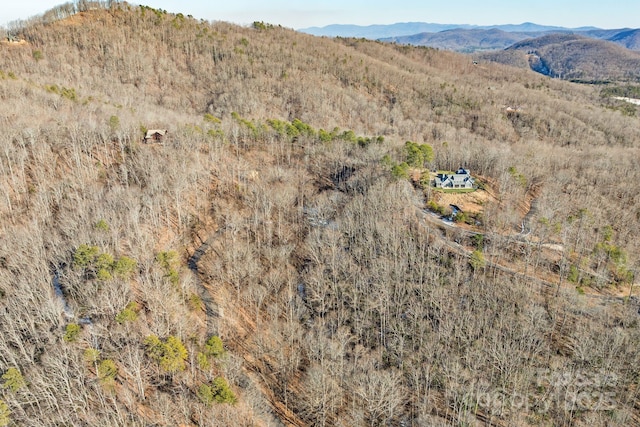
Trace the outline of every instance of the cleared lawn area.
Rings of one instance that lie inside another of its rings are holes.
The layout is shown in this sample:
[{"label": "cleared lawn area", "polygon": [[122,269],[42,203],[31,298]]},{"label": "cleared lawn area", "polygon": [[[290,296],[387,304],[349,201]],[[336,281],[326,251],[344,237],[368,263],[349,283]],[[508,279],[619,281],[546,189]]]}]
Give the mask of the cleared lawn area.
[{"label": "cleared lawn area", "polygon": [[434,186],[433,191],[437,192],[441,192],[447,194],[454,194],[471,193],[476,191],[478,190],[474,188],[468,189],[449,189],[435,188]]}]

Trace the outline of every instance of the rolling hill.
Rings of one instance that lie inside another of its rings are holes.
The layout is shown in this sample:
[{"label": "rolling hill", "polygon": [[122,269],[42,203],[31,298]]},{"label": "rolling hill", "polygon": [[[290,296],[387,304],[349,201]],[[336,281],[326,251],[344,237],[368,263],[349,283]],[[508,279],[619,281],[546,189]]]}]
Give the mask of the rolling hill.
[{"label": "rolling hill", "polygon": [[632,30],[622,31],[608,38],[608,40],[627,48],[632,50],[640,51],[640,29],[634,29]]},{"label": "rolling hill", "polygon": [[389,37],[406,36],[426,32],[437,32],[454,28],[458,28],[458,25],[414,22],[408,23],[401,23],[385,25],[376,25],[362,26],[346,24],[334,24],[323,27],[312,27],[299,29],[300,32],[317,36],[338,37],[349,37],[375,39]]},{"label": "rolling hill", "polygon": [[466,53],[470,53],[480,51],[504,49],[522,40],[539,36],[540,33],[532,32],[528,33],[522,32],[509,32],[497,29],[483,30],[485,29],[461,29],[457,28],[436,32],[427,32],[406,36],[400,36],[388,38],[381,38],[380,41],[418,46],[426,46]]},{"label": "rolling hill", "polygon": [[425,46],[461,52],[469,52],[504,49],[520,41],[555,34],[575,34],[599,40],[607,40],[631,50],[640,50],[637,41],[639,29],[601,29],[593,27],[570,28],[538,25],[533,23],[526,23],[515,25],[505,25],[483,26],[447,24],[420,23],[416,22],[385,25],[358,26],[354,25],[333,25],[301,29],[298,31],[320,36],[361,37],[389,42],[419,46]]},{"label": "rolling hill", "polygon": [[541,38],[540,43],[548,43],[549,39],[560,37],[572,38],[577,37],[587,37],[591,39],[609,41],[630,50],[639,51],[637,40],[640,30],[615,30],[547,31],[507,31],[496,28],[488,29],[471,29],[455,28],[434,32],[426,32],[402,36],[380,38],[381,41],[419,46],[426,46],[466,53],[498,50],[502,50],[526,40],[531,44],[535,44],[531,39]]},{"label": "rolling hill", "polygon": [[[637,380],[640,376],[640,327],[635,272],[639,263],[640,196],[637,189],[640,126],[636,110],[594,87],[548,78],[528,69],[487,62],[473,63],[467,55],[361,39],[315,37],[258,21],[249,27],[205,20],[122,2],[64,4],[16,29],[16,40],[0,43],[0,324],[0,425],[49,426],[210,426],[521,425],[630,426],[640,421]],[[462,167],[471,171],[478,188],[469,193],[433,189],[430,176]],[[144,141],[148,131],[161,130],[155,142]]]},{"label": "rolling hill", "polygon": [[[418,22],[386,24],[363,26],[343,24],[335,24],[322,27],[313,27],[300,29],[297,31],[318,36],[341,37],[362,37],[372,39],[380,39],[384,38],[408,36],[416,35],[420,33],[434,33],[444,31],[457,29],[476,30],[498,30],[506,32],[521,32],[530,33],[571,31],[572,29],[562,27],[538,25],[534,23],[528,22],[520,24],[514,24],[483,26],[464,24],[445,24]],[[597,29],[592,27],[576,28],[575,31],[588,31]]]}]

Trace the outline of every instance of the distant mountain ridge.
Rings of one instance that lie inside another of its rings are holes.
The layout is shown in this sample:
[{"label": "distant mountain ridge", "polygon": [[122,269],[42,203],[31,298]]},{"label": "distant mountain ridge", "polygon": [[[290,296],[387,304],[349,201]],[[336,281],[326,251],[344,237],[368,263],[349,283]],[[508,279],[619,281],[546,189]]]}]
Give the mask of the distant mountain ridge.
[{"label": "distant mountain ridge", "polygon": [[466,27],[458,25],[414,22],[409,22],[405,23],[400,23],[385,25],[375,25],[363,26],[344,24],[335,24],[322,27],[312,27],[300,29],[297,31],[317,36],[339,37],[362,37],[372,39],[410,35],[425,32],[437,32],[455,28]]},{"label": "distant mountain ridge", "polygon": [[595,27],[570,28],[540,25],[529,22],[516,25],[505,25],[483,26],[411,22],[386,25],[359,26],[355,25],[333,25],[298,30],[318,36],[367,38],[393,43],[421,46],[474,54],[476,60],[487,60],[533,70],[544,75],[577,81],[640,81],[640,29],[603,29]]},{"label": "distant mountain ridge", "polygon": [[587,31],[602,30],[596,27],[588,27],[570,28],[554,26],[548,26],[527,22],[520,24],[508,24],[484,26],[467,24],[446,24],[419,22],[404,22],[406,23],[381,24],[364,26],[345,24],[334,24],[321,27],[312,27],[299,29],[297,31],[317,36],[342,37],[361,37],[375,39],[415,35],[419,33],[434,33],[448,30],[461,29],[491,30],[495,29],[507,32],[533,32],[566,31]]},{"label": "distant mountain ridge", "polygon": [[539,37],[542,34],[548,34],[545,32],[511,32],[498,29],[462,29],[458,28],[434,33],[427,32],[408,36],[404,36],[378,39],[381,41],[418,46],[426,46],[466,53],[472,53],[478,51],[483,51],[504,49],[516,43],[526,39]]},{"label": "distant mountain ridge", "polygon": [[586,37],[591,39],[609,41],[631,50],[640,50],[640,30],[619,29],[615,30],[604,30],[600,29],[579,31],[574,30],[552,31],[531,31],[523,32],[507,31],[496,29],[464,29],[458,28],[434,33],[423,33],[407,36],[380,38],[381,41],[420,46],[426,46],[468,53],[477,51],[498,50],[504,49],[516,43],[530,39],[552,35],[562,35]]},{"label": "distant mountain ridge", "polygon": [[386,25],[359,26],[355,25],[330,25],[322,28],[314,27],[298,30],[303,32],[318,36],[341,37],[360,37],[396,43],[431,47],[468,53],[473,52],[505,49],[515,43],[528,39],[551,34],[576,34],[593,39],[610,41],[631,50],[640,50],[640,29],[603,29],[595,27],[587,27],[571,28],[539,25],[529,22],[515,25],[511,24],[486,26],[411,22]]},{"label": "distant mountain ridge", "polygon": [[640,29],[635,29],[631,30],[622,31],[609,38],[609,40],[615,43],[625,47],[632,50],[640,51]]}]

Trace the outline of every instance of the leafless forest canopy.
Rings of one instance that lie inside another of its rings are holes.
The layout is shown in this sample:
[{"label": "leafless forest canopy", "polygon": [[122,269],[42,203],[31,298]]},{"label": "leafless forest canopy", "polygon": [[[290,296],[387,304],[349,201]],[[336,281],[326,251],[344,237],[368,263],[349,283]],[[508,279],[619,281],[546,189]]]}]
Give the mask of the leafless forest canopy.
[{"label": "leafless forest canopy", "polygon": [[[599,88],[549,79],[530,71],[489,63],[476,64],[461,54],[360,40],[317,38],[260,22],[244,27],[115,2],[81,2],[62,6],[7,30],[13,40],[0,42],[0,374],[0,425],[49,426],[289,425],[518,426],[639,426],[640,331],[638,305],[632,290],[638,264],[640,121],[633,105],[607,97]],[[446,226],[426,209],[447,211],[442,194],[428,185],[429,170],[453,170],[468,167],[487,196],[467,225]],[[143,143],[148,129],[168,129],[162,143]]]}]

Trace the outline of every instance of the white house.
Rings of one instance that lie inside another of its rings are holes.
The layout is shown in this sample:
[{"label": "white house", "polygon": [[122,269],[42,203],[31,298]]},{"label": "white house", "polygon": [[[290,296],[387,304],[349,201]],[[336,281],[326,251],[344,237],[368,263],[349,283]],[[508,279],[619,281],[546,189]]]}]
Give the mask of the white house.
[{"label": "white house", "polygon": [[472,189],[474,184],[474,179],[472,178],[469,170],[464,168],[459,168],[456,172],[451,174],[445,173],[439,173],[434,180],[434,187],[438,188],[449,189]]}]

